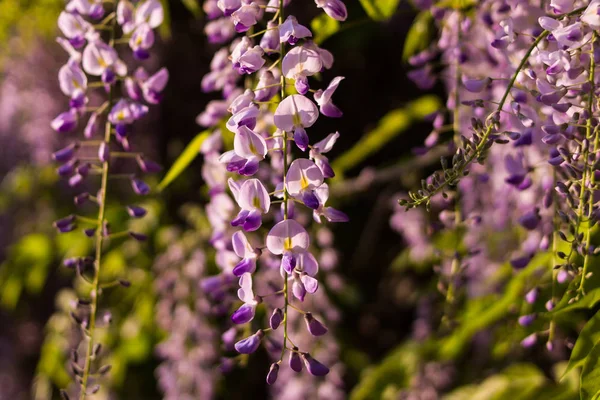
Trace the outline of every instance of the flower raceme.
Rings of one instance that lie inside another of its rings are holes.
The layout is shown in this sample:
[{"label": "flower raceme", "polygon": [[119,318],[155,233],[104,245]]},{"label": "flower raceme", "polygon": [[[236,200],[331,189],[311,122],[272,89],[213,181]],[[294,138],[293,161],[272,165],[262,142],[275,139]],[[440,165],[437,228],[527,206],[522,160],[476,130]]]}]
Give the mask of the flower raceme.
[{"label": "flower raceme", "polygon": [[[142,242],[147,236],[134,231],[112,232],[110,223],[106,218],[106,210],[109,178],[129,180],[134,193],[144,196],[150,192],[150,187],[135,173],[115,174],[111,166],[116,159],[121,158],[136,161],[140,173],[155,173],[161,170],[161,166],[133,150],[129,140],[132,135],[132,125],[151,111],[147,104],[158,104],[169,78],[167,70],[163,68],[151,75],[141,66],[131,75],[132,70],[121,58],[121,54],[129,50],[137,61],[150,58],[150,51],[155,41],[154,29],[163,22],[163,8],[158,0],[100,2],[85,0],[70,0],[57,20],[63,36],[57,40],[69,55],[69,61],[59,70],[58,77],[61,90],[69,99],[69,110],[62,113],[51,122],[51,127],[59,133],[73,132],[87,118],[83,131],[85,140],[76,140],[53,155],[54,160],[59,163],[58,174],[67,179],[69,186],[90,188],[95,178],[100,177],[100,187],[96,193],[84,192],[75,196],[74,202],[78,206],[85,204],[96,205],[97,213],[94,218],[72,215],[55,222],[55,226],[60,233],[73,231],[80,225],[84,226],[83,233],[94,241],[95,254],[93,258],[84,255],[66,260],[65,265],[78,271],[77,275],[89,290],[89,299],[82,299],[72,313],[73,318],[82,330],[83,339],[72,361],[73,368],[78,386],[62,392],[63,397],[69,398],[71,392],[81,399],[98,391],[102,371],[108,371],[111,367],[97,364],[103,359],[95,329],[102,322],[97,317],[100,308],[99,297],[102,286],[110,283],[101,281],[102,258],[106,245],[113,240],[129,237]],[[131,218],[143,218],[148,212],[140,205],[129,205],[125,208]],[[95,91],[107,98],[102,104],[93,104],[90,99],[98,97],[90,95]],[[126,288],[131,284],[122,278],[118,282]],[[105,122],[104,133],[100,132],[100,122]],[[127,96],[120,96],[122,85]],[[116,48],[123,43],[123,49]]]},{"label": "flower raceme", "polygon": [[[336,132],[319,141],[308,132],[320,116],[339,117],[343,114],[331,99],[343,77],[336,77],[324,88],[312,88],[311,77],[332,67],[333,55],[312,42],[312,32],[292,15],[284,15],[288,1],[271,0],[266,6],[250,0],[206,0],[203,7],[210,21],[205,29],[211,43],[232,42],[216,52],[201,87],[205,91],[221,91],[222,99],[211,101],[197,119],[198,123],[213,130],[210,142],[202,151],[205,157],[203,175],[209,186],[211,198],[206,210],[213,229],[212,243],[217,252],[216,261],[221,270],[219,275],[207,278],[203,283],[220,302],[224,293],[231,292],[237,277],[239,299],[242,303],[233,313],[234,333],[241,330],[235,326],[246,324],[261,324],[255,317],[259,307],[271,309],[268,328],[252,329],[253,334],[232,345],[240,353],[248,354],[257,351],[263,343],[279,343],[266,382],[271,385],[277,380],[285,353],[295,360],[292,369],[300,372],[304,361],[308,372],[316,376],[326,375],[329,369],[308,354],[296,348],[288,330],[296,312],[305,318],[305,333],[315,337],[324,335],[328,329],[317,318],[294,304],[317,292],[319,264],[315,256],[316,248],[304,223],[313,219],[320,223],[323,217],[330,222],[346,222],[346,214],[325,205],[330,191],[324,180],[336,176],[326,155],[341,135]],[[315,4],[333,18],[343,21],[348,16],[343,1],[319,1]],[[222,152],[224,144],[233,141],[233,146]],[[295,159],[295,147],[305,156]],[[246,34],[233,40],[235,32]],[[245,80],[244,89],[240,87],[240,77]],[[230,341],[231,330],[227,330],[226,340]],[[274,284],[276,278],[281,279],[281,284]]]}]

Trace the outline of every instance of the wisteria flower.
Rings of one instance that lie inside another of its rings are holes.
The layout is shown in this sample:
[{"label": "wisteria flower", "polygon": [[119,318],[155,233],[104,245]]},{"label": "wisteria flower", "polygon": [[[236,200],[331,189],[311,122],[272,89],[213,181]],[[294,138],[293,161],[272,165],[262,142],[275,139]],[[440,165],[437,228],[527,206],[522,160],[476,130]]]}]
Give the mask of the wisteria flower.
[{"label": "wisteria flower", "polygon": [[72,131],[77,125],[78,119],[77,113],[75,109],[71,109],[70,111],[62,113],[58,116],[51,122],[51,126],[55,131],[63,133]]},{"label": "wisteria flower", "polygon": [[291,45],[295,45],[298,41],[300,39],[313,36],[309,29],[302,25],[298,23],[297,19],[291,15],[280,25],[279,29],[280,43],[284,43],[286,42]]},{"label": "wisteria flower", "polygon": [[310,241],[309,236],[303,226],[296,221],[291,219],[287,219],[276,224],[270,231],[266,239],[266,245],[268,250],[275,255],[282,255],[281,267],[284,272],[291,273],[296,265],[298,255],[307,251]]},{"label": "wisteria flower", "polygon": [[243,175],[250,176],[258,171],[259,163],[267,155],[267,146],[263,137],[249,129],[246,125],[241,125],[234,138],[234,149],[223,154],[220,158],[220,162],[227,164],[227,170],[231,172],[237,172]]},{"label": "wisteria flower", "polygon": [[88,82],[86,74],[82,71],[78,63],[74,61],[70,60],[67,64],[62,67],[59,71],[58,77],[61,90],[64,94],[70,97],[72,102],[71,107],[75,107],[82,106],[85,102],[85,93],[87,89],[87,84]]},{"label": "wisteria flower", "polygon": [[318,52],[310,48],[303,46],[297,46],[290,50],[285,56],[282,62],[282,72],[285,77],[295,81],[295,87],[298,92],[303,95],[309,91],[308,76],[311,76],[321,71],[322,67],[322,63],[321,58]]},{"label": "wisteria flower", "polygon": [[332,18],[339,21],[345,21],[348,15],[346,5],[340,0],[314,0],[318,8],[322,8],[325,13]]},{"label": "wisteria flower", "polygon": [[91,24],[84,20],[81,16],[63,11],[59,16],[58,21],[58,26],[61,31],[69,41],[70,44],[76,48],[79,48],[84,45],[87,37],[91,31],[93,31]]},{"label": "wisteria flower", "polygon": [[233,67],[236,70],[241,74],[250,74],[256,72],[265,64],[265,60],[263,57],[264,51],[259,45],[252,46],[252,42],[248,37],[244,36],[234,48],[231,54],[231,59]]},{"label": "wisteria flower", "polygon": [[237,231],[232,236],[232,243],[234,251],[238,257],[243,258],[234,268],[232,272],[235,276],[240,276],[246,273],[253,273],[256,269],[256,260],[261,251],[257,251],[254,247],[252,247],[243,232]]},{"label": "wisteria flower", "polygon": [[319,208],[319,200],[314,190],[323,184],[324,177],[319,167],[314,162],[307,159],[300,158],[293,161],[290,166],[287,174],[285,183],[287,192],[293,197],[302,201],[306,206],[315,210]]},{"label": "wisteria flower", "polygon": [[237,324],[243,324],[251,321],[255,315],[255,310],[258,303],[254,295],[252,288],[252,274],[248,272],[241,275],[239,282],[238,296],[240,300],[244,302],[244,303],[239,309],[235,311],[231,317],[232,321]]},{"label": "wisteria flower", "polygon": [[314,188],[314,193],[318,199],[319,205],[313,212],[313,217],[316,222],[321,223],[321,217],[325,217],[329,222],[348,222],[349,220],[348,216],[344,213],[332,207],[326,207],[325,204],[329,196],[329,189],[328,184],[324,183],[315,189]]},{"label": "wisteria flower", "polygon": [[277,128],[283,131],[294,132],[294,141],[299,148],[304,151],[307,149],[309,141],[305,128],[312,126],[316,121],[318,117],[318,110],[316,105],[306,97],[301,95],[292,95],[285,98],[278,106],[274,115],[274,122]]},{"label": "wisteria flower", "polygon": [[132,50],[135,57],[140,60],[144,60],[148,58],[150,54],[148,50],[153,46],[155,38],[153,29],[146,23],[142,23],[135,29],[129,41],[129,45]]},{"label": "wisteria flower", "polygon": [[235,27],[235,30],[239,33],[245,32],[247,31],[258,22],[257,18],[260,12],[259,4],[254,3],[245,4],[231,14],[231,19]]},{"label": "wisteria flower", "polygon": [[312,146],[309,152],[309,156],[315,163],[320,169],[323,174],[324,178],[332,178],[336,175],[332,168],[327,157],[322,154],[330,152],[340,135],[338,131],[330,134],[324,139],[318,142]]},{"label": "wisteria flower", "polygon": [[83,69],[89,74],[95,76],[101,76],[104,83],[110,83],[114,82],[116,76],[115,74],[122,76],[126,75],[127,69],[125,65],[118,57],[116,50],[112,47],[100,40],[97,40],[89,43],[83,51],[82,60]]},{"label": "wisteria flower", "polygon": [[135,12],[135,16],[134,21],[136,26],[146,23],[153,29],[159,27],[163,23],[164,19],[164,11],[162,5],[159,0],[146,0],[140,3]]},{"label": "wisteria flower", "polygon": [[270,198],[268,193],[263,184],[257,179],[250,179],[246,181],[240,186],[230,178],[229,185],[236,200],[241,209],[236,218],[231,223],[232,226],[242,226],[245,231],[255,231],[262,225],[262,214],[268,213],[270,206]]},{"label": "wisteria flower", "polygon": [[345,77],[337,77],[332,80],[328,86],[324,91],[320,89],[314,95],[315,100],[320,108],[320,112],[324,115],[331,117],[341,117],[343,114],[341,110],[336,106],[332,102],[331,98],[333,94],[336,90],[340,83]]}]

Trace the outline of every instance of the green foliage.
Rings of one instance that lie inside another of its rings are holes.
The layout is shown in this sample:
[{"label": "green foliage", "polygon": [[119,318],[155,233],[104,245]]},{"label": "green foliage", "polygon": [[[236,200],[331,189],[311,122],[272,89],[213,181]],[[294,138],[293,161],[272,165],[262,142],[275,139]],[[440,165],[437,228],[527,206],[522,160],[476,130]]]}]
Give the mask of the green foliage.
[{"label": "green foliage", "polygon": [[384,392],[390,393],[391,391],[395,392],[400,388],[408,387],[411,378],[417,371],[420,360],[420,347],[417,343],[407,342],[394,350],[378,365],[365,370],[358,384],[350,394],[350,400],[359,400],[382,399]]},{"label": "green foliage", "polygon": [[328,38],[332,36],[339,31],[340,27],[340,22],[330,17],[326,14],[322,13],[314,18],[311,22],[310,26],[313,33],[313,38],[314,42],[320,45],[323,42]]},{"label": "green foliage", "polygon": [[581,400],[596,400],[600,398],[600,342],[597,342],[589,354],[586,358],[581,375],[580,394]]},{"label": "green foliage", "polygon": [[352,148],[341,155],[333,162],[332,166],[338,176],[342,176],[349,169],[358,165],[369,156],[374,154],[386,145],[401,133],[405,132],[412,124],[421,120],[426,116],[439,109],[440,105],[439,99],[434,96],[428,95],[420,98],[408,104],[406,107],[393,110],[386,114],[379,122],[377,127],[363,136]]},{"label": "green foliage", "polygon": [[[559,304],[553,312],[554,315],[564,315],[569,313],[573,311],[580,310],[580,311],[593,308],[600,302],[600,288],[595,288],[586,294],[578,301],[574,302],[570,304],[566,303],[563,305]],[[572,282],[573,286],[578,287],[578,278]],[[569,299],[566,296],[565,299]]]},{"label": "green foliage", "polygon": [[374,20],[379,21],[384,21],[389,19],[395,12],[399,4],[399,0],[360,0],[361,5],[369,17]]},{"label": "green foliage", "polygon": [[581,366],[585,363],[587,357],[590,353],[596,343],[600,342],[600,312],[597,312],[585,325],[579,335],[571,354],[567,368],[564,374],[568,374],[572,369]]},{"label": "green foliage", "polygon": [[211,133],[211,131],[204,131],[200,133],[193,139],[179,156],[158,186],[158,190],[162,191],[180,175],[181,175],[193,160],[198,156],[201,146],[204,141]]},{"label": "green foliage", "polygon": [[415,18],[409,30],[405,39],[402,58],[405,62],[411,57],[428,47],[432,40],[435,28],[433,24],[433,18],[430,11],[426,10],[427,11],[421,11]]},{"label": "green foliage", "polygon": [[[442,340],[440,344],[440,357],[443,359],[451,359],[457,357],[464,349],[475,334],[488,327],[507,315],[513,307],[521,302],[526,286],[528,279],[537,271],[541,268],[548,268],[551,258],[549,253],[540,253],[533,258],[528,267],[512,276],[503,292],[499,297],[493,296],[486,299],[478,298],[470,300],[459,321],[458,325],[450,335]],[[510,270],[510,266],[505,264],[505,269]]]}]

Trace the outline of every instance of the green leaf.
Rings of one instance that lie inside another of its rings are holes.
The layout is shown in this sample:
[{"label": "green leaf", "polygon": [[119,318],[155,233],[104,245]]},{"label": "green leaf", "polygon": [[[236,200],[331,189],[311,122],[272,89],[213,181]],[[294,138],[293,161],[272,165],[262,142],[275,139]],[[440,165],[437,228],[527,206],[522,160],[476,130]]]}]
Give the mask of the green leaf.
[{"label": "green leaf", "polygon": [[585,325],[581,331],[576,342],[570,357],[568,365],[562,376],[563,377],[569,373],[572,369],[580,366],[585,363],[586,358],[596,343],[600,342],[600,312],[597,312]]},{"label": "green leaf", "polygon": [[600,301],[600,287],[592,290],[585,295],[578,301],[571,304],[568,304],[562,307],[557,307],[552,313],[555,315],[561,315],[567,313],[571,311],[580,310],[590,309],[596,306]]},{"label": "green leaf", "polygon": [[212,133],[209,131],[203,131],[195,137],[179,156],[158,186],[159,191],[163,190],[179,176],[199,154],[200,148],[205,139]]},{"label": "green leaf", "polygon": [[586,358],[581,375],[580,388],[580,396],[581,400],[597,400],[600,396],[600,342],[597,342],[589,354]]},{"label": "green leaf", "polygon": [[434,32],[433,19],[430,11],[421,11],[415,18],[408,32],[404,43],[403,54],[402,56],[404,61],[408,61],[409,58],[428,47],[432,40]]},{"label": "green leaf", "polygon": [[359,382],[352,391],[349,398],[351,400],[359,400],[382,399],[385,392],[392,386],[395,390],[409,386],[411,377],[416,373],[420,359],[420,349],[419,345],[413,342],[408,342],[403,344],[394,350],[378,365],[364,370]]},{"label": "green leaf", "polygon": [[511,278],[506,287],[502,295],[485,307],[480,307],[484,304],[480,299],[476,299],[472,305],[476,311],[465,314],[452,334],[443,340],[440,347],[440,357],[444,359],[451,359],[457,357],[467,345],[473,336],[477,333],[498,321],[507,315],[513,307],[521,302],[527,281],[540,267],[545,268],[550,264],[551,257],[549,253],[540,253],[534,257],[527,267]]},{"label": "green leaf", "polygon": [[371,155],[375,153],[386,145],[397,136],[401,133],[406,131],[413,123],[423,119],[426,115],[430,114],[439,109],[440,105],[439,98],[429,95],[420,98],[410,103],[404,108],[392,110],[381,119],[377,127],[364,135],[351,149],[344,153],[335,160],[332,165],[337,174],[342,176],[346,170],[357,165]]},{"label": "green leaf", "polygon": [[311,22],[311,29],[313,33],[313,41],[318,44],[320,44],[333,35],[339,31],[340,27],[340,23],[336,20],[330,17],[326,13],[321,13],[320,15],[314,18]]},{"label": "green leaf", "polygon": [[399,0],[360,0],[361,5],[369,17],[374,20],[379,21],[384,21],[390,18],[395,12],[398,6]]}]

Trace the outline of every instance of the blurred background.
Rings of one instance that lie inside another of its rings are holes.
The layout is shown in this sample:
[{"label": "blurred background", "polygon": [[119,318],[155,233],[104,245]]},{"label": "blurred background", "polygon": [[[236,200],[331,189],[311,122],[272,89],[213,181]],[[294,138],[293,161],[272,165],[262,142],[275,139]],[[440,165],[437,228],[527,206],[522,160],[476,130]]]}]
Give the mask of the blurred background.
[{"label": "blurred background", "polygon": [[[440,85],[425,93],[408,80],[402,54],[406,37],[416,13],[408,2],[389,1],[387,18],[373,19],[358,1],[348,1],[349,20],[323,33],[321,46],[331,51],[337,62],[322,78],[347,77],[336,93],[336,103],[345,113],[342,119],[321,119],[313,129],[323,135],[338,130],[342,136],[328,158],[336,161],[340,177],[332,187],[332,202],[350,216],[350,223],[331,227],[338,258],[335,282],[328,282],[328,295],[340,315],[332,334],[338,345],[342,366],[339,385],[345,396],[357,399],[401,398],[435,399],[464,383],[479,382],[508,363],[499,361],[508,349],[490,349],[489,337],[482,335],[471,343],[478,329],[451,338],[457,351],[443,361],[432,355],[431,330],[435,330],[443,305],[431,259],[411,256],[399,231],[412,225],[398,223],[396,202],[402,193],[419,185],[419,180],[438,166],[440,156],[447,152],[444,146],[416,159],[410,150],[422,144],[432,127],[425,117],[443,107],[444,88]],[[57,72],[67,57],[55,41],[57,16],[64,6],[63,0],[1,0],[0,13],[0,399],[57,398],[58,390],[69,383],[68,358],[70,323],[67,311],[74,298],[72,271],[61,266],[62,260],[74,252],[85,253],[90,243],[76,234],[56,235],[51,222],[72,212],[72,192],[55,174],[50,155],[66,141],[49,127],[50,122],[67,104],[58,87]],[[193,257],[193,250],[206,245],[207,225],[202,206],[208,201],[200,172],[203,158],[199,157],[167,189],[145,201],[153,213],[144,223],[152,238],[144,245],[127,241],[106,256],[107,271],[116,276],[126,270],[133,286],[125,291],[109,292],[107,298],[119,329],[107,338],[112,365],[110,399],[163,399],[167,349],[161,346],[169,336],[169,325],[160,320],[164,279],[179,257]],[[168,13],[159,45],[147,65],[166,66],[171,76],[163,101],[136,129],[135,144],[151,158],[168,168],[201,129],[194,120],[214,96],[200,92],[200,82],[216,49],[206,41],[201,5],[194,0],[163,0]],[[246,398],[250,389],[256,399],[269,397],[264,381],[266,356],[251,357],[247,367],[222,376],[216,372],[218,362],[206,369],[205,384],[214,388],[215,398]],[[540,368],[526,365],[506,376],[531,376],[529,384],[542,389],[553,362],[536,360]],[[312,21],[320,12],[297,1],[289,7],[300,21]],[[422,215],[413,213],[410,221],[418,232]],[[497,384],[513,388],[515,380],[511,378]],[[175,246],[183,252],[179,256],[168,253]],[[130,192],[123,190],[119,198],[126,199]],[[435,243],[443,249],[446,238]]]}]

